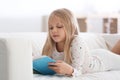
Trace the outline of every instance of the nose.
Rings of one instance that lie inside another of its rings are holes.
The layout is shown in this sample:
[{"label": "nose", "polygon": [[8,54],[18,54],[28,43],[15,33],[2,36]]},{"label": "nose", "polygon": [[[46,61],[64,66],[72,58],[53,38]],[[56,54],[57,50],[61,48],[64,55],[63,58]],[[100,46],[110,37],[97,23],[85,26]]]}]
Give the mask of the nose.
[{"label": "nose", "polygon": [[57,31],[57,28],[55,26],[52,31],[54,33],[58,32]]}]

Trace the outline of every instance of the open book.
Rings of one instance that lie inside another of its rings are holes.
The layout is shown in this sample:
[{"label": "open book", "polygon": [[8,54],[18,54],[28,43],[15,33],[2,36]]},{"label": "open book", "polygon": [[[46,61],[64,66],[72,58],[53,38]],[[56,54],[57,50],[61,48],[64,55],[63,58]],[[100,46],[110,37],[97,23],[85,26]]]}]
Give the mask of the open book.
[{"label": "open book", "polygon": [[41,74],[46,75],[52,75],[56,73],[52,70],[48,68],[48,63],[51,62],[55,62],[55,60],[47,56],[43,56],[39,58],[33,60],[33,70],[34,70]]}]

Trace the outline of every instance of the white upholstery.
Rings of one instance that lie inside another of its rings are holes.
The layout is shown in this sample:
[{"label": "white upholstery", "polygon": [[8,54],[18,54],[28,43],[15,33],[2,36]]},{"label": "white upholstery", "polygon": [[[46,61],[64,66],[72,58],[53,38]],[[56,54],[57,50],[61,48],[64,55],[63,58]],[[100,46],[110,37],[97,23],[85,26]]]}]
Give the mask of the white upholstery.
[{"label": "white upholstery", "polygon": [[[42,55],[40,54],[43,52],[41,52],[46,39],[47,34],[43,32],[32,32],[28,33],[0,33],[0,80],[33,80],[32,65],[32,53],[36,56]],[[110,49],[114,44],[120,37],[120,35],[113,35],[115,36],[110,35],[100,34],[84,33],[80,33],[80,36],[82,36],[86,42],[87,44],[90,49],[102,48],[106,49]],[[114,38],[112,37],[117,36]]]},{"label": "white upholstery", "polygon": [[9,38],[5,37],[7,38],[0,38],[0,80],[26,80],[24,79],[28,80],[32,80],[32,62],[31,64],[32,60],[32,56],[31,58],[32,51],[31,42],[28,40],[27,40],[20,38]]},{"label": "white upholstery", "polygon": [[108,46],[106,44],[106,40],[102,37],[100,36],[102,35],[90,33],[80,33],[80,37],[81,35],[85,41],[86,41],[87,45],[89,48],[90,49],[94,49],[103,48],[108,49]]},{"label": "white upholstery", "polygon": [[120,34],[105,34],[101,36],[105,39],[105,40],[108,45],[109,43],[109,46],[110,50],[119,39],[120,41]]}]

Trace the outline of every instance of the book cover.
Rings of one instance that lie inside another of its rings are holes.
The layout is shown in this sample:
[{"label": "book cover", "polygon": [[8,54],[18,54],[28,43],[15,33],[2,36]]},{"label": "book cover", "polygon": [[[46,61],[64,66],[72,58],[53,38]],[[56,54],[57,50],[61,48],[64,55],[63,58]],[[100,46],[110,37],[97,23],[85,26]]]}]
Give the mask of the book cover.
[{"label": "book cover", "polygon": [[39,58],[33,60],[33,70],[34,70],[41,74],[46,75],[52,75],[56,73],[52,70],[48,68],[48,63],[51,62],[55,62],[55,60],[47,56],[43,56]]}]

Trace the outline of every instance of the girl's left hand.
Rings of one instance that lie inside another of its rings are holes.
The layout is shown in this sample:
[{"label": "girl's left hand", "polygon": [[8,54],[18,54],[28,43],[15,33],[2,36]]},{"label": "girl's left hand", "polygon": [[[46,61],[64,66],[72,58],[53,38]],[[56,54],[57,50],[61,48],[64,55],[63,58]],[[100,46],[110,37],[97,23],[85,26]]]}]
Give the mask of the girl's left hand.
[{"label": "girl's left hand", "polygon": [[63,61],[59,60],[55,62],[56,63],[51,62],[48,64],[50,69],[54,70],[56,73],[61,74],[67,75],[71,76],[73,72],[73,67]]}]

